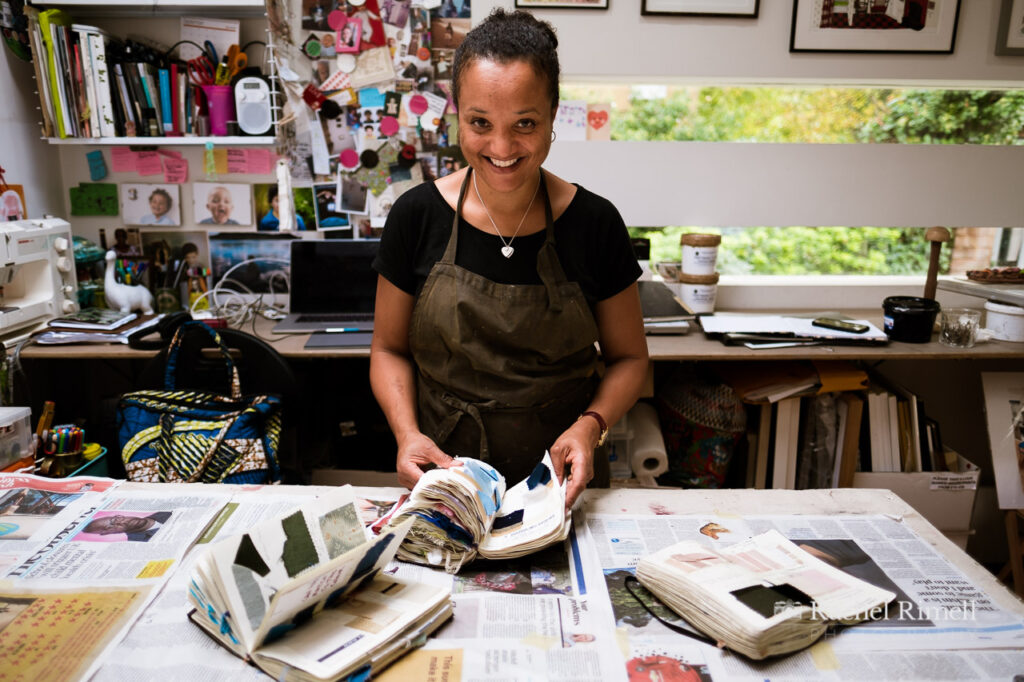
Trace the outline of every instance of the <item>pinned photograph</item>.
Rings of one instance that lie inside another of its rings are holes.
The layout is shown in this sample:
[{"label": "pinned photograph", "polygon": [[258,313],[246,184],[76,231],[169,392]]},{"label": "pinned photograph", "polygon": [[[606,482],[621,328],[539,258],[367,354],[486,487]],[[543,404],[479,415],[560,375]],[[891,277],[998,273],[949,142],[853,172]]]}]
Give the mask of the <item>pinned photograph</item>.
[{"label": "pinned photograph", "polygon": [[193,183],[193,215],[196,223],[203,225],[253,225],[251,186],[247,184],[205,183]]},{"label": "pinned photograph", "polygon": [[[432,43],[432,47],[437,48],[455,49],[461,44],[471,27],[471,19],[467,18],[455,18],[460,15],[447,16],[443,13],[436,17],[432,17],[430,31]],[[447,0],[440,10],[444,12],[444,6],[449,4],[453,5],[457,4],[452,0]],[[458,5],[463,3],[459,0]]]},{"label": "pinned photograph", "polygon": [[386,24],[400,28],[405,27],[408,21],[411,7],[411,0],[381,0],[380,7],[380,14],[382,21]]},{"label": "pinned photograph", "polygon": [[150,282],[155,290],[155,305],[158,312],[171,312],[182,309],[184,301],[188,301],[187,288],[183,293],[183,287],[199,277],[203,280],[201,288],[205,287],[209,273],[207,267],[210,261],[210,254],[207,233],[202,231],[147,231],[142,236],[142,250],[151,265]]},{"label": "pinned photograph", "polygon": [[114,240],[112,244],[109,243],[105,227],[100,229],[99,233],[100,245],[104,251],[110,249],[114,250],[117,258],[134,257],[140,257],[143,253],[139,228],[125,228],[121,227],[114,230]]},{"label": "pinned photograph", "polygon": [[367,214],[367,186],[355,178],[350,176],[343,176],[341,180],[341,197],[340,210],[348,213]]},{"label": "pinned photograph", "polygon": [[337,0],[302,0],[301,6],[302,8],[301,27],[304,29],[325,31],[330,28],[328,18],[331,12],[337,9],[338,4]]},{"label": "pinned photograph", "polygon": [[0,193],[0,221],[7,221],[22,220],[27,218],[27,212],[25,208],[25,201],[23,189],[21,185],[7,185],[7,189]]},{"label": "pinned photograph", "polygon": [[337,194],[337,188],[335,183],[326,183],[313,186],[313,192],[315,203],[316,226],[318,230],[336,230],[350,227],[348,212],[343,211]]},{"label": "pinned photograph", "polygon": [[179,186],[175,184],[122,184],[120,188],[121,200],[121,213],[125,225],[148,225],[179,226],[181,222],[179,198]]},{"label": "pinned photograph", "polygon": [[336,51],[339,53],[359,53],[362,35],[362,23],[360,19],[349,17],[338,31]]},{"label": "pinned photograph", "polygon": [[[279,231],[280,223],[279,205],[280,201],[277,183],[255,184],[253,188],[255,209],[258,217],[257,230],[262,232],[271,231]],[[295,223],[293,228],[297,231],[315,230],[315,209],[313,203],[313,196],[311,188],[293,188],[293,203],[295,210]]]},{"label": "pinned photograph", "polygon": [[[210,235],[211,266],[213,281],[226,288],[247,294],[282,293],[287,291],[288,279],[287,273],[292,241],[296,238],[286,233],[269,233],[257,234],[222,233]],[[230,270],[230,276],[225,277]]]}]

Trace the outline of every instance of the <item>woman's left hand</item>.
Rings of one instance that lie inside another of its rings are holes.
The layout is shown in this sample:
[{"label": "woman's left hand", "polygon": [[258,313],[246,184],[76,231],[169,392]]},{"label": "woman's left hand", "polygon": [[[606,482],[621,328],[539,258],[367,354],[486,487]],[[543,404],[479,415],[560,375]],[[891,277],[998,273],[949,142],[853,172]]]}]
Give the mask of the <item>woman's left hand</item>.
[{"label": "woman's left hand", "polygon": [[561,482],[565,478],[567,468],[569,477],[566,492],[566,508],[570,509],[594,476],[593,456],[595,444],[600,434],[596,423],[589,418],[577,421],[561,434],[549,450],[555,472]]}]

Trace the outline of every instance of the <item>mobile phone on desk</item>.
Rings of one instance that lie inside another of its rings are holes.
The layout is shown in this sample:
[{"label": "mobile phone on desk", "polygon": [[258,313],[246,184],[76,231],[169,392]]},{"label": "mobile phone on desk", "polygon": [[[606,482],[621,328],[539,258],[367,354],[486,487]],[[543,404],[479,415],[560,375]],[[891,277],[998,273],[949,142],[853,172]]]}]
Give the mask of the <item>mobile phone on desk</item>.
[{"label": "mobile phone on desk", "polygon": [[812,321],[812,325],[829,329],[846,332],[860,334],[869,331],[869,325],[831,318],[817,318]]}]

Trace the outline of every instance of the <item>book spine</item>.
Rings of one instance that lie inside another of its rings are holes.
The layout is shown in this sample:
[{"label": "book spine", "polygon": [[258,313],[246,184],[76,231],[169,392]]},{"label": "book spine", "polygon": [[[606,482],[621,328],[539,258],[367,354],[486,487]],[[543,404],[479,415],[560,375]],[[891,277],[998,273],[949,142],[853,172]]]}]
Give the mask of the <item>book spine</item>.
[{"label": "book spine", "polygon": [[88,32],[78,30],[78,42],[77,47],[80,54],[85,97],[87,106],[90,137],[96,138],[100,136],[98,118],[99,109],[95,84],[95,76],[91,51],[91,43]]},{"label": "book spine", "polygon": [[50,84],[47,66],[48,62],[39,21],[39,13],[37,9],[32,7],[26,7],[25,12],[28,22],[30,42],[33,56],[32,60],[34,69],[37,90],[40,100],[40,111],[42,122],[42,134],[45,138],[54,136],[54,114],[50,91]]},{"label": "book spine", "polygon": [[163,130],[165,134],[172,133],[174,129],[172,108],[173,110],[172,100],[170,70],[161,67],[158,71],[160,101],[163,126]]},{"label": "book spine", "polygon": [[133,105],[128,87],[127,80],[124,75],[124,71],[120,62],[113,65],[122,112],[125,118],[125,136],[134,137],[137,135],[137,123]]},{"label": "book spine", "polygon": [[138,76],[137,68],[134,63],[129,62],[122,65],[124,72],[125,80],[130,97],[136,123],[136,134],[139,136],[149,136],[149,127],[145,116],[146,101],[141,82]]},{"label": "book spine", "polygon": [[70,39],[71,31],[69,27],[63,26],[58,26],[59,51],[64,66],[62,72],[65,82],[66,110],[68,115],[65,121],[69,136],[77,137],[81,136],[81,114],[79,108],[78,86],[74,52]]},{"label": "book spine", "polygon": [[97,121],[100,137],[113,137],[117,136],[111,91],[111,82],[109,68],[107,61],[105,40],[102,34],[95,33],[89,33],[90,51],[93,62],[93,71],[95,82],[96,97],[98,106]]},{"label": "book spine", "polygon": [[181,126],[182,122],[181,109],[181,91],[179,88],[179,82],[178,65],[173,62],[170,66],[169,84],[171,107],[171,130],[176,134],[180,135],[183,131]]},{"label": "book spine", "polygon": [[63,14],[60,10],[45,10],[39,15],[49,73],[50,91],[53,98],[57,137],[63,138],[67,137],[65,125],[66,112],[64,106],[63,78],[59,76],[60,62],[57,39],[56,22],[62,20]]}]

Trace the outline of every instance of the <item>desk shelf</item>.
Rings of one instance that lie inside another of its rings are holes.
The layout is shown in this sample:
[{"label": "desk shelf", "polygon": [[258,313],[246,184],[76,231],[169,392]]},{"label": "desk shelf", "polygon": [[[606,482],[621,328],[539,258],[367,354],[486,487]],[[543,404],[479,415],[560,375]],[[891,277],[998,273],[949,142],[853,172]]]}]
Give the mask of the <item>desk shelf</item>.
[{"label": "desk shelf", "polygon": [[192,137],[158,136],[154,137],[106,137],[94,138],[90,137],[42,138],[52,145],[59,145],[122,146],[126,145],[137,146],[195,146],[204,145],[209,142],[222,146],[227,145],[237,146],[242,145],[271,145],[275,143],[275,136],[226,136]]}]

